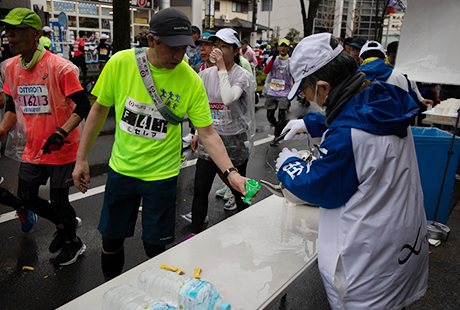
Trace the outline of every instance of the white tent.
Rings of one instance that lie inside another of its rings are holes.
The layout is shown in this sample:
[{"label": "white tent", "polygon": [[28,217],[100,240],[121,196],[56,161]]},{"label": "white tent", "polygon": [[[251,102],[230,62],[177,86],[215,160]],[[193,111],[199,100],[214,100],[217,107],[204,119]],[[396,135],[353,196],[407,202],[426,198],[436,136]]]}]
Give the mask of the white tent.
[{"label": "white tent", "polygon": [[397,57],[395,69],[408,75],[409,80],[431,83],[460,85],[460,0],[411,0],[408,4],[403,24]]}]

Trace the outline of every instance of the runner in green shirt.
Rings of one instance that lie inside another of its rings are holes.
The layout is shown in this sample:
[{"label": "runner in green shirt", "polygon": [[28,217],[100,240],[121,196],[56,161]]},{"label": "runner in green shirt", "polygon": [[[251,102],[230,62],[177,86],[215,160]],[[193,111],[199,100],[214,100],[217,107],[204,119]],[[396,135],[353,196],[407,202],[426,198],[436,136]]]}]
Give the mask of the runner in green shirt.
[{"label": "runner in green shirt", "polygon": [[[183,59],[187,46],[194,46],[190,22],[185,14],[176,9],[168,8],[155,14],[150,23],[148,38],[149,47],[145,53],[141,50],[127,50],[118,52],[111,57],[104,68],[92,92],[97,98],[86,122],[77,156],[77,161],[73,176],[76,188],[85,193],[90,185],[89,169],[87,159],[89,151],[104,123],[110,107],[114,105],[117,124],[114,143],[109,164],[109,170],[99,228],[103,238],[102,259],[102,270],[107,280],[121,274],[124,262],[124,238],[133,236],[140,200],[143,199],[142,225],[143,229],[142,237],[147,256],[151,258],[164,251],[166,245],[174,241],[176,187],[180,164],[181,142],[181,126],[167,121],[159,108],[162,103],[177,117],[182,118],[186,113],[195,126],[203,144],[220,170],[226,175],[231,186],[245,195],[245,183],[247,178],[241,176],[233,167],[221,139],[212,126],[212,119],[205,89],[201,80],[194,71]],[[148,78],[152,75],[154,87],[160,99],[152,99],[141,76]],[[144,70],[142,64],[148,65],[149,70]]]}]

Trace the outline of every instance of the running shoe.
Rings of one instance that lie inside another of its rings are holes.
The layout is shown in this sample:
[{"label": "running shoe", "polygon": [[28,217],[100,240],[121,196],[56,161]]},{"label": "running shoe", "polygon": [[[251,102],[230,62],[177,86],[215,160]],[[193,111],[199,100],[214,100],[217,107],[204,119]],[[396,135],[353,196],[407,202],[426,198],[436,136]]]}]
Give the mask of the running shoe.
[{"label": "running shoe", "polygon": [[[189,213],[181,215],[181,217],[190,223],[192,223],[192,212],[189,212]],[[209,217],[207,214],[204,222],[205,224],[208,223],[209,219]]]},{"label": "running shoe", "polygon": [[187,160],[185,156],[183,155],[181,155],[180,164],[180,168],[183,168],[187,166]]},{"label": "running shoe", "polygon": [[224,185],[224,187],[216,191],[216,196],[223,198],[228,189],[228,186],[226,185]]},{"label": "running shoe", "polygon": [[60,253],[56,258],[54,262],[57,265],[66,266],[71,264],[77,261],[78,257],[79,256],[83,254],[86,249],[86,245],[83,243],[79,237],[77,237],[77,241],[66,240],[61,252]]},{"label": "running shoe", "polygon": [[235,200],[235,197],[233,196],[225,203],[224,208],[224,210],[231,211],[236,209],[237,208]]},{"label": "running shoe", "polygon": [[[50,253],[54,253],[58,251],[65,245],[66,239],[66,235],[64,230],[62,229],[57,229],[55,233],[54,232],[54,237],[49,247],[49,249]],[[78,217],[75,218],[76,229],[78,229],[82,224],[82,220]]]},{"label": "running shoe", "polygon": [[190,132],[188,135],[182,138],[183,142],[190,143],[191,143],[194,136],[194,134],[193,136]]},{"label": "running shoe", "polygon": [[230,188],[228,187],[227,186],[227,191],[225,193],[223,197],[224,200],[229,200],[232,196],[233,198],[233,194]]},{"label": "running shoe", "polygon": [[23,232],[27,232],[31,230],[35,224],[37,219],[36,214],[28,209],[27,208],[23,208],[21,209],[16,211],[16,217],[18,217],[21,223],[21,229]]}]

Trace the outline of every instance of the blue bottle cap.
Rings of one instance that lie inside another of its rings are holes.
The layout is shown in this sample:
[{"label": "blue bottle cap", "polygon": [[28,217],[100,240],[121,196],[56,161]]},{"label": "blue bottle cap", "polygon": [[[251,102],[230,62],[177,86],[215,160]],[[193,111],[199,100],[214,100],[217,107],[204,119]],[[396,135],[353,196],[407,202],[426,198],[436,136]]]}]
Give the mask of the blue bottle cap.
[{"label": "blue bottle cap", "polygon": [[222,303],[221,310],[231,310],[231,305],[227,303]]}]

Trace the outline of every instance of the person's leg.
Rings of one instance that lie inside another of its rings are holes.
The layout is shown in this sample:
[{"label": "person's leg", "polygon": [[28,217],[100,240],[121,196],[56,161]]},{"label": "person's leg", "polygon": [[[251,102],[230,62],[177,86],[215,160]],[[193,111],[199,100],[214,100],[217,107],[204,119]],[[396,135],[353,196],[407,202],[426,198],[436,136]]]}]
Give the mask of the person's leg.
[{"label": "person's leg", "polygon": [[265,101],[265,108],[267,111],[267,119],[271,125],[275,126],[277,125],[277,121],[275,117],[275,113],[278,105],[278,102],[276,98],[268,95]]},{"label": "person's leg", "polygon": [[142,223],[142,239],[144,243],[144,247],[147,257],[151,258],[165,251],[165,246],[173,242],[174,240],[175,226],[177,182],[177,176],[171,178],[155,181],[142,181],[138,188],[139,193],[143,200]]},{"label": "person's leg", "polygon": [[69,201],[69,188],[59,188],[57,189],[50,189],[50,193],[51,205],[54,211],[59,217],[60,221],[63,225],[64,230],[66,238],[70,240],[76,240],[76,220],[75,222],[76,214],[75,210],[72,206]]},{"label": "person's leg", "polygon": [[278,121],[276,127],[276,132],[275,136],[279,136],[286,125],[287,123],[286,118],[286,114],[289,107],[289,102],[286,97],[281,97],[276,99],[278,99],[278,104],[279,108],[278,113]]},{"label": "person's leg", "polygon": [[276,129],[275,136],[279,136],[286,125],[286,117],[287,109],[283,109],[279,108],[278,113],[278,122],[276,126]]},{"label": "person's leg", "polygon": [[102,240],[103,247],[101,253],[101,262],[102,270],[105,280],[108,281],[112,279],[121,274],[124,264],[125,257],[124,254],[124,248],[123,244],[124,242],[124,238],[120,239],[109,239],[103,237]]},{"label": "person's leg", "polygon": [[213,162],[198,158],[196,166],[195,178],[194,187],[194,194],[192,204],[192,233],[198,233],[202,231],[203,226],[208,210],[208,198],[210,190],[211,190],[215,175],[219,171],[217,167]]},{"label": "person's leg", "polygon": [[125,238],[133,236],[141,197],[136,193],[140,183],[140,180],[122,175],[117,173],[109,167],[108,174],[104,196],[104,200],[99,223],[98,228],[102,236],[102,252],[101,265],[104,276],[108,280],[117,276],[121,273],[124,263],[124,255],[123,242]]},{"label": "person's leg", "polygon": [[1,187],[0,188],[0,204],[2,204],[13,208],[17,211],[23,207],[22,203],[19,198],[14,195],[7,190]]},{"label": "person's leg", "polygon": [[[242,198],[243,196],[240,192],[230,187],[234,196],[235,196],[235,201],[237,205],[237,210],[240,211],[241,211],[249,207],[249,204],[245,203]],[[248,160],[246,160],[243,164],[236,166],[240,175],[245,177],[247,168]]]}]

